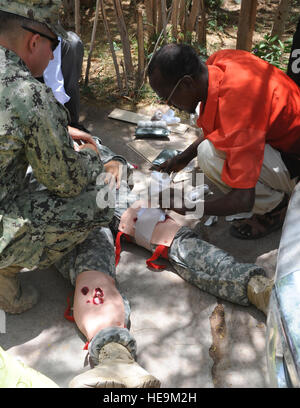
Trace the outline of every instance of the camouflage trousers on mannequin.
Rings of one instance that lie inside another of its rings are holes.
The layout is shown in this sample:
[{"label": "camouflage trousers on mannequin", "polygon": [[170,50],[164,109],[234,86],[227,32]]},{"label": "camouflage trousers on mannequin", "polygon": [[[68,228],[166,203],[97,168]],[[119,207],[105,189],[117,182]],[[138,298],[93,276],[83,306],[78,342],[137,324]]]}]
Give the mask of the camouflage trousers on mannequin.
[{"label": "camouflage trousers on mannequin", "polygon": [[201,239],[200,235],[196,233],[188,227],[182,227],[177,233],[168,251],[169,260],[179,276],[188,282],[196,286],[200,289],[215,296],[233,303],[247,306],[250,304],[247,294],[247,286],[252,276],[259,275],[265,275],[265,271],[255,264],[243,263],[238,262],[226,252],[219,248]]},{"label": "camouflage trousers on mannequin", "polygon": [[[188,227],[184,226],[178,230],[168,251],[168,259],[178,275],[188,282],[196,286],[200,289],[215,296],[233,303],[245,306],[250,305],[247,294],[247,287],[250,280],[253,276],[260,275],[266,276],[265,271],[260,267],[254,264],[237,262],[235,258],[223,250],[202,239],[200,234]],[[114,216],[110,224],[111,229],[115,235],[118,231],[119,221],[126,208],[116,208]],[[128,206],[132,205],[137,199],[133,193],[128,191]],[[152,245],[151,249],[154,254],[156,246]],[[130,239],[134,242],[134,237]]]},{"label": "camouflage trousers on mannequin", "polygon": [[[189,227],[183,226],[178,230],[168,251],[168,259],[178,275],[186,281],[204,291],[219,298],[238,304],[245,306],[250,306],[247,294],[247,287],[251,277],[259,275],[266,275],[265,270],[254,264],[237,262],[236,259],[225,251],[203,240],[199,234]],[[113,231],[118,231],[119,219],[115,216],[110,224]],[[152,253],[155,252],[156,246],[152,245]]]}]

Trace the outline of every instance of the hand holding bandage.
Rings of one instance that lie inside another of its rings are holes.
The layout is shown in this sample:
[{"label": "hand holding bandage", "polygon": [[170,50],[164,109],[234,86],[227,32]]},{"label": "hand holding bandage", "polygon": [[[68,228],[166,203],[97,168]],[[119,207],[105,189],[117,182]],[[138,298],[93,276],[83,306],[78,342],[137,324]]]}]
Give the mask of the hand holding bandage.
[{"label": "hand holding bandage", "polygon": [[74,143],[74,149],[77,151],[79,151],[86,148],[89,148],[93,150],[99,155],[99,153],[96,142],[93,139],[90,135],[84,132],[80,132],[83,134],[70,134],[72,138],[76,143]]},{"label": "hand holding bandage", "polygon": [[73,127],[69,126],[68,127],[69,134],[75,143],[74,144],[74,150],[79,151],[86,148],[89,148],[93,150],[99,155],[99,153],[96,142],[94,140],[90,134]]}]

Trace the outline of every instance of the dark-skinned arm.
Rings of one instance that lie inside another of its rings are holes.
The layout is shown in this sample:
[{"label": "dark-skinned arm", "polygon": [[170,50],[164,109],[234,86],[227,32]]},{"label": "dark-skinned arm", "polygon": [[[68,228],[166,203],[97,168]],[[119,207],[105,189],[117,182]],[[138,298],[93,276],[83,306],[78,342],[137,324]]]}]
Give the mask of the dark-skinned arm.
[{"label": "dark-skinned arm", "polygon": [[181,153],[158,166],[152,166],[150,169],[168,173],[169,174],[172,172],[178,172],[188,165],[189,162],[194,159],[197,155],[197,150],[199,145],[203,140],[203,138],[199,137],[185,150]]},{"label": "dark-skinned arm", "polygon": [[244,212],[250,212],[253,208],[255,197],[255,188],[248,189],[233,189],[225,195],[217,199],[209,200],[205,200],[204,205],[204,215],[211,215],[224,216],[231,215]]},{"label": "dark-skinned arm", "polygon": [[[255,197],[255,188],[251,188],[249,189],[233,189],[228,193],[219,198],[204,201],[204,211],[203,215],[211,215],[224,216],[231,215],[244,212],[250,212],[253,208]],[[183,202],[181,207],[179,208],[174,207],[174,201],[173,197],[174,193],[174,189],[172,188],[168,191],[170,191],[170,206],[166,207],[164,206],[163,197],[162,193],[159,194],[159,200],[161,209],[169,209],[179,213],[179,214],[183,214],[194,210],[191,208],[186,208]]]}]

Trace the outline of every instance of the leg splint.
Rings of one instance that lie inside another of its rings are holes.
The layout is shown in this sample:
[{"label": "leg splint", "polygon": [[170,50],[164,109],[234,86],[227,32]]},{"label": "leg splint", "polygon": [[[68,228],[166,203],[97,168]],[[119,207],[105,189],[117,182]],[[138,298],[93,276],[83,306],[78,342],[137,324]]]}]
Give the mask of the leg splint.
[{"label": "leg splint", "polygon": [[131,241],[153,252],[153,254],[146,262],[147,266],[157,269],[162,269],[166,266],[156,264],[155,262],[160,256],[168,260],[168,250],[177,232],[181,227],[177,222],[170,217],[165,215],[164,212],[158,209],[146,208],[145,204],[141,201],[137,201],[134,205],[125,211],[120,220],[119,229],[116,240],[116,266],[118,263],[120,258],[121,246],[121,237],[123,236],[129,241]]}]

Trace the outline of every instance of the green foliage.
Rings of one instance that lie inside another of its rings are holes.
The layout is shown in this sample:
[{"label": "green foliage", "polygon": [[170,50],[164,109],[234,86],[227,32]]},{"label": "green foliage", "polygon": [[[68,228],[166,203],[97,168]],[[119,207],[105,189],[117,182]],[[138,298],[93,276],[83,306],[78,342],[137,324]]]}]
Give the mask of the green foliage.
[{"label": "green foliage", "polygon": [[223,0],[205,0],[205,6],[209,9],[216,9],[222,6],[223,4]]},{"label": "green foliage", "polygon": [[232,27],[232,23],[229,19],[229,14],[221,8],[223,2],[215,0],[216,1],[210,1],[212,7],[208,7],[207,22],[207,28],[209,32],[224,32],[224,28],[228,27]]},{"label": "green foliage", "polygon": [[203,46],[202,47],[199,43],[195,42],[196,43],[192,43],[192,45],[198,53],[202,60],[205,62],[208,58],[207,48]]},{"label": "green foliage", "polygon": [[291,48],[292,40],[291,38],[283,42],[276,36],[265,35],[263,40],[256,44],[252,49],[252,53],[270,63],[283,70],[285,70],[288,62],[289,55]]}]

